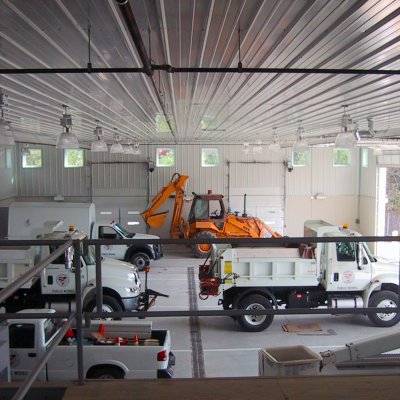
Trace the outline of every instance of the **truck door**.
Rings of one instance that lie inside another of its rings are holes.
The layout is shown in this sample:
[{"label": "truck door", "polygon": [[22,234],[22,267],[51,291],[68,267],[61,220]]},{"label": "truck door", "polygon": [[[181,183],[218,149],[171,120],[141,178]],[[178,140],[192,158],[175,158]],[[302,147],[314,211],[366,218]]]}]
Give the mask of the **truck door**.
[{"label": "truck door", "polygon": [[[71,268],[66,268],[65,259],[65,254],[61,254],[58,258],[48,265],[42,273],[42,294],[51,294],[62,295],[75,294],[75,270],[72,263]],[[82,287],[87,286],[87,269],[85,261],[82,256],[81,261],[81,277]],[[57,246],[50,246],[50,253],[56,250]]]},{"label": "truck door", "polygon": [[[101,254],[108,257],[116,259],[124,260],[125,254],[127,249],[127,245],[116,245],[111,243],[106,245],[101,246]],[[116,230],[113,226],[105,225],[98,225],[98,239],[109,239],[113,240],[120,239],[127,239],[121,233],[116,231]]]},{"label": "truck door", "polygon": [[359,263],[359,254],[359,247],[358,243],[352,242],[338,242],[331,244],[332,254],[331,253],[332,267],[329,276],[329,282],[327,290],[331,291],[335,290],[340,291],[361,291],[370,283],[371,275],[371,267],[368,261],[364,262],[365,258],[364,256]]},{"label": "truck door", "polygon": [[[10,359],[11,379],[17,381],[24,380],[30,372],[35,367],[42,355],[42,351],[38,350],[38,338],[36,333],[34,324],[21,322],[22,323],[16,323],[10,324],[9,329]],[[45,368],[44,370],[43,368],[38,377],[39,380],[46,380]]]}]

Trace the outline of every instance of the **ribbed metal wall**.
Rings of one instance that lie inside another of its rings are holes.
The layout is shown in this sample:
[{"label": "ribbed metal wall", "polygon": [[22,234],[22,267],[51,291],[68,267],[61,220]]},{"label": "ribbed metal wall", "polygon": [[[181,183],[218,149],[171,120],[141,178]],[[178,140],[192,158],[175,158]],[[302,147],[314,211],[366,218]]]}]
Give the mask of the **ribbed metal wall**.
[{"label": "ribbed metal wall", "polygon": [[[92,200],[99,207],[129,207],[137,211],[143,209],[147,202],[148,196],[152,197],[170,180],[173,173],[177,172],[188,176],[187,193],[203,193],[210,189],[215,193],[222,193],[228,201],[228,195],[237,197],[235,201],[239,201],[239,191],[254,193],[260,188],[260,193],[265,196],[263,205],[267,207],[282,207],[282,219],[285,212],[289,215],[298,215],[299,220],[304,219],[296,210],[298,201],[307,201],[307,215],[319,214],[320,210],[313,210],[318,204],[309,200],[318,193],[329,197],[338,196],[349,199],[349,209],[354,210],[354,198],[358,196],[359,189],[362,197],[375,198],[376,178],[376,160],[371,150],[369,154],[368,167],[359,169],[360,149],[351,150],[351,165],[347,167],[332,167],[332,148],[313,148],[311,154],[311,166],[293,168],[292,173],[284,169],[283,162],[290,159],[290,150],[286,149],[276,153],[268,152],[264,149],[261,153],[244,153],[242,145],[219,145],[213,146],[219,149],[220,163],[219,167],[201,167],[201,148],[206,147],[214,147],[207,144],[182,144],[180,145],[141,145],[141,156],[115,155],[85,151],[87,167],[64,169],[63,164],[63,152],[47,145],[35,146],[43,150],[43,168],[35,169],[21,169],[19,156],[17,160],[17,197],[44,198],[61,194],[74,200],[76,196],[82,201]],[[176,163],[174,167],[164,168],[157,168],[150,174],[147,170],[147,159],[156,160],[156,148],[171,147],[175,149]],[[15,151],[20,155],[20,146],[17,145]],[[277,203],[271,202],[272,196],[276,196]],[[358,212],[354,211],[354,221],[358,216]],[[360,207],[365,203],[361,197]],[[254,207],[263,203],[257,201]],[[291,203],[290,198],[298,199]],[[302,221],[296,221],[300,227]],[[286,221],[286,226],[293,221]],[[229,169],[226,162],[230,162]]]}]

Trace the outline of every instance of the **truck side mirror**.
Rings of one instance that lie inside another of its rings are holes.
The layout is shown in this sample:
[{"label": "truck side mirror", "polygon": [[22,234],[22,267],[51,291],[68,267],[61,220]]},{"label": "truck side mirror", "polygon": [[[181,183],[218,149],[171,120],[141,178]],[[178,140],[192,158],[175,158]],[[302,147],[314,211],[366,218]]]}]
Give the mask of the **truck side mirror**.
[{"label": "truck side mirror", "polygon": [[73,265],[73,249],[71,245],[65,252],[65,268],[71,270]]},{"label": "truck side mirror", "polygon": [[362,245],[359,244],[361,243],[357,243],[356,245],[357,253],[357,265],[359,270],[363,269],[363,266],[367,263],[365,262],[365,258],[363,255]]}]

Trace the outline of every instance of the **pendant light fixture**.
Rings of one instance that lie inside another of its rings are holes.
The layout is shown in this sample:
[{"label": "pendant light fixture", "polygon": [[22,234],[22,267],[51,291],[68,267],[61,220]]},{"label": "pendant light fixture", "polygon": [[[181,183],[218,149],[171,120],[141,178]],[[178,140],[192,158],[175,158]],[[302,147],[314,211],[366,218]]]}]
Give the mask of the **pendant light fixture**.
[{"label": "pendant light fixture", "polygon": [[133,148],[131,139],[128,139],[126,144],[123,145],[124,154],[130,155],[134,155],[134,148]]},{"label": "pendant light fixture", "polygon": [[119,135],[116,133],[115,132],[114,138],[114,142],[111,146],[110,151],[111,154],[124,154],[124,149],[122,144],[120,143],[121,139],[120,135]]},{"label": "pendant light fixture", "polygon": [[4,108],[6,105],[7,96],[3,94],[2,90],[0,88],[0,112],[1,110],[0,119],[0,144],[3,145],[14,145],[15,143],[14,137],[10,124],[10,122],[6,121],[4,115]]},{"label": "pendant light fixture", "polygon": [[140,155],[141,154],[140,143],[138,142],[134,142],[133,147],[133,151],[134,153],[132,154],[136,155]]},{"label": "pendant light fixture", "polygon": [[346,149],[353,148],[355,145],[357,140],[353,132],[349,131],[349,127],[351,126],[352,122],[351,116],[345,113],[347,105],[342,105],[343,109],[343,114],[340,123],[341,129],[342,131],[336,136],[335,143],[335,147]]},{"label": "pendant light fixture", "polygon": [[281,149],[279,142],[279,137],[277,133],[276,134],[276,129],[274,126],[273,131],[274,129],[273,137],[273,141],[268,146],[268,150],[271,151],[277,152],[278,151]]},{"label": "pendant light fixture", "polygon": [[96,121],[97,125],[94,131],[95,139],[92,143],[91,146],[91,152],[107,152],[108,150],[106,142],[104,140],[103,136],[102,129],[98,124],[99,121]]},{"label": "pendant light fixture", "polygon": [[67,106],[63,105],[64,109],[64,113],[60,119],[60,125],[64,128],[62,132],[59,136],[56,143],[56,149],[79,149],[79,143],[76,135],[72,133],[72,119],[71,115],[67,113]]},{"label": "pendant light fixture", "polygon": [[304,139],[304,135],[305,131],[301,124],[301,120],[297,122],[299,122],[299,126],[297,130],[297,135],[296,140],[293,145],[292,151],[297,153],[307,151],[309,150],[309,146],[308,141]]}]

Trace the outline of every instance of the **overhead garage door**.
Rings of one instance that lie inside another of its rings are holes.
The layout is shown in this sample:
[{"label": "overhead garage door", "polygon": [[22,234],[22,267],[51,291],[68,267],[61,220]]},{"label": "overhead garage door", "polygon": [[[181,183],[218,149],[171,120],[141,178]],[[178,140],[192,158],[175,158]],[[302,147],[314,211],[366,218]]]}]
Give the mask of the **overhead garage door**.
[{"label": "overhead garage door", "polygon": [[284,234],[284,197],[285,171],[283,163],[230,163],[229,170],[229,205],[231,212],[237,212],[242,215],[244,208],[244,196],[246,193],[246,213],[250,216],[258,217],[271,227],[275,231],[281,234]]}]

